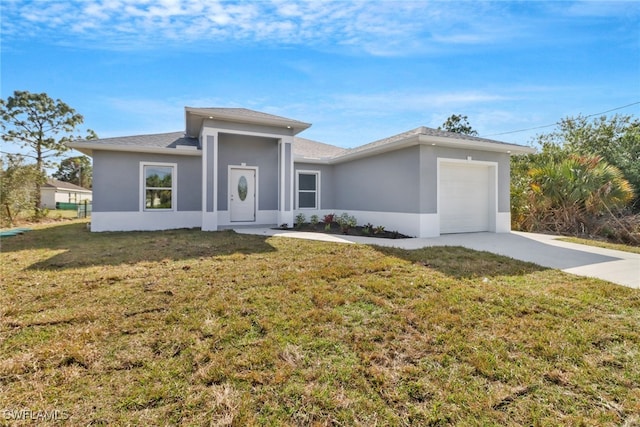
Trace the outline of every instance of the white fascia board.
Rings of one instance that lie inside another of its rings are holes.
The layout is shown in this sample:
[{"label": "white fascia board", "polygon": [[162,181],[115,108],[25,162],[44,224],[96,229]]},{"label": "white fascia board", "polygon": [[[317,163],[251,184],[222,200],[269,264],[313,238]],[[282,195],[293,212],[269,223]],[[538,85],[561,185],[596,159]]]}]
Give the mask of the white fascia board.
[{"label": "white fascia board", "polygon": [[71,142],[67,142],[65,145],[72,149],[80,152],[90,157],[92,156],[92,149],[89,149],[82,145],[76,145],[76,143]]},{"label": "white fascia board", "polygon": [[124,152],[147,153],[170,155],[189,156],[201,156],[202,152],[201,149],[183,149],[154,147],[134,146],[122,145],[112,145],[96,143],[69,143],[66,145],[87,155],[92,156],[93,151],[109,151]]},{"label": "white fascia board", "polygon": [[318,158],[310,157],[298,156],[294,156],[294,163],[318,164],[321,165],[329,165],[333,163],[331,158]]},{"label": "white fascia board", "polygon": [[80,193],[91,194],[92,192],[92,190],[87,190],[71,189],[59,187],[55,187],[55,191],[57,192],[68,193],[70,192],[75,193]]},{"label": "white fascia board", "polygon": [[514,154],[531,154],[536,152],[535,148],[514,144],[484,141],[459,139],[425,135],[420,134],[419,139],[420,143],[426,145],[441,146],[446,147],[457,148],[474,149],[482,151],[487,151]]}]

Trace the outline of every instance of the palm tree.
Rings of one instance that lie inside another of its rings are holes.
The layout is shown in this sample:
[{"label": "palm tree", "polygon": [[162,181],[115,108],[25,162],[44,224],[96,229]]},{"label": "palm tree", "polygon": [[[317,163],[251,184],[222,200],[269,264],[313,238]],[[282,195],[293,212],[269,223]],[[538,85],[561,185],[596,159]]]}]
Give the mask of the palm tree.
[{"label": "palm tree", "polygon": [[559,232],[585,232],[593,225],[595,220],[604,215],[610,215],[626,206],[635,197],[631,185],[624,178],[619,169],[607,163],[599,156],[589,156],[571,155],[563,159],[548,159],[538,166],[529,170],[530,188],[528,195],[529,215],[527,228]]}]

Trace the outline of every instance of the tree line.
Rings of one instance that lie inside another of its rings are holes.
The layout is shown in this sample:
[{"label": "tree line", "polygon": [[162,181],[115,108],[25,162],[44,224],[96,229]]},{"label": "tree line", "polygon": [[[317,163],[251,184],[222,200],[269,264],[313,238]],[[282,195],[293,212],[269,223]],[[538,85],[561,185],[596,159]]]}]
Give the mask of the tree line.
[{"label": "tree line", "polygon": [[[31,93],[27,91],[14,91],[13,96],[0,100],[1,137],[4,142],[18,146],[24,150],[21,154],[15,154],[3,151],[0,161],[0,218],[3,224],[13,224],[18,216],[24,212],[29,212],[34,219],[40,218],[46,214],[46,210],[41,207],[41,187],[47,182],[46,169],[56,166],[55,160],[69,150],[66,143],[78,139],[94,139],[98,137],[92,130],[88,129],[85,136],[79,136],[77,129],[84,121],[84,117],[59,99],[54,100],[45,93]],[[91,188],[92,170],[90,159],[84,155],[63,159],[58,165],[58,169],[52,177],[87,188]],[[31,164],[26,159],[32,159]]]}]

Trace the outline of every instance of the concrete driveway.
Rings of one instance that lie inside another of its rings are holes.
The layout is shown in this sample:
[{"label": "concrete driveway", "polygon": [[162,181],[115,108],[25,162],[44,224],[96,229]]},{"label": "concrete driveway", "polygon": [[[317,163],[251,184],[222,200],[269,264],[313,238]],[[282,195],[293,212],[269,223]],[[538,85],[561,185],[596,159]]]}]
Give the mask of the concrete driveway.
[{"label": "concrete driveway", "polygon": [[435,238],[383,239],[354,236],[345,236],[308,232],[300,232],[289,230],[276,230],[265,228],[240,228],[234,230],[239,233],[269,236],[277,236],[344,243],[356,243],[414,249],[430,246],[460,246],[476,250],[486,251],[533,263],[577,275],[598,278],[614,283],[636,289],[640,289],[640,254],[625,252],[559,241],[559,236],[520,232],[502,233],[473,233],[444,235]]}]

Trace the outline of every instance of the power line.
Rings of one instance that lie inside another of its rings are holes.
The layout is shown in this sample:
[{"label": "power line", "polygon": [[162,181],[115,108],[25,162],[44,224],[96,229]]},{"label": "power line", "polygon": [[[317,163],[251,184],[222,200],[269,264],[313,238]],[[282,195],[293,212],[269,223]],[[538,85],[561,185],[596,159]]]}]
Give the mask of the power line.
[{"label": "power line", "polygon": [[[536,127],[505,132],[486,135],[483,135],[483,137],[498,136],[534,130],[546,128],[558,125],[558,122],[555,123]],[[640,104],[640,101],[618,107],[605,111],[584,116],[584,118],[588,118],[608,113],[614,111],[630,107],[636,105]]]}]

